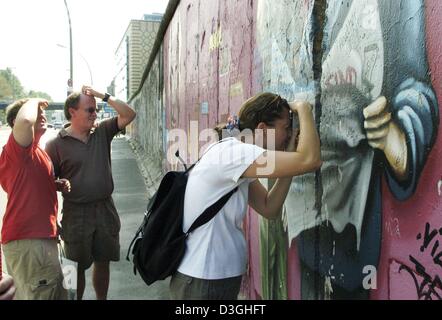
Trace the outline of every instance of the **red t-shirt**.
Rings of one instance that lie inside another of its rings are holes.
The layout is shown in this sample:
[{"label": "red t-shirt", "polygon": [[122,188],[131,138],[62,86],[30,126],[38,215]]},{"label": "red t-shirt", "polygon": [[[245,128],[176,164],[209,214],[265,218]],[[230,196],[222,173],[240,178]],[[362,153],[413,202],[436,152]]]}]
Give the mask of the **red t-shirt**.
[{"label": "red t-shirt", "polygon": [[3,224],[1,232],[1,236],[2,243],[7,243],[14,240],[27,239],[52,238],[56,237],[58,203],[57,199],[53,168],[51,160],[44,150],[34,143],[30,146],[26,148],[21,147],[15,140],[12,132],[7,143],[3,148],[3,151],[0,156],[0,184],[8,195],[8,200],[6,210],[3,219]]}]

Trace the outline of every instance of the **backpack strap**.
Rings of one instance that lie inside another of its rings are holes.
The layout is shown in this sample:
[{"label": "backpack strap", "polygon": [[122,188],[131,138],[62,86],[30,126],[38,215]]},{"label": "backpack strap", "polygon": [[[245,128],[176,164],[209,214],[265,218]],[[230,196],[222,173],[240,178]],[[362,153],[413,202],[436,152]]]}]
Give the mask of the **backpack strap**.
[{"label": "backpack strap", "polygon": [[199,160],[193,164],[188,168],[185,170],[185,173],[188,173],[199,161]]},{"label": "backpack strap", "polygon": [[203,213],[195,220],[189,229],[186,233],[186,237],[193,231],[199,227],[203,225],[212,219],[221,209],[227,202],[230,198],[238,189],[238,187],[235,188],[228,193],[222,197],[215,203],[209,207],[205,209]]}]

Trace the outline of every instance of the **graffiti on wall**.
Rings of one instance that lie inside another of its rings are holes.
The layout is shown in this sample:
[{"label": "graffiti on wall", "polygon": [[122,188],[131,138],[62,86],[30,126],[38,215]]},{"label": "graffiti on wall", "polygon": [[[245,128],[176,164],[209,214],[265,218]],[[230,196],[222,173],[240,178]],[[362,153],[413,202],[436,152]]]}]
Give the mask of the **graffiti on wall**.
[{"label": "graffiti on wall", "polygon": [[[316,95],[316,115],[320,133],[323,165],[319,173],[294,178],[286,203],[287,234],[289,242],[296,238],[301,264],[301,295],[303,299],[332,298],[368,298],[368,292],[362,287],[365,265],[378,265],[381,246],[382,214],[381,177],[385,176],[391,193],[399,200],[405,200],[414,194],[421,173],[435,140],[439,121],[437,100],[429,78],[425,38],[425,9],[423,0],[392,1],[364,0],[326,1],[325,20],[318,17],[314,7],[323,0],[297,1],[277,4],[269,0],[259,0],[257,14],[257,52],[254,59],[262,65],[261,81],[263,90],[277,92],[290,99],[297,98],[301,92],[313,102]],[[323,33],[319,85],[315,87],[314,47],[312,40],[319,29]],[[270,256],[281,254],[273,252],[263,258],[278,261]],[[273,17],[287,17],[286,12],[293,12],[292,16],[279,19]]]},{"label": "graffiti on wall", "polygon": [[[418,298],[424,300],[442,300],[442,282],[440,277],[437,273],[433,275],[420,260],[416,255],[409,255],[409,261],[413,267],[412,268],[405,264],[402,264],[399,268],[399,272],[404,271],[410,275],[414,283]],[[442,248],[439,247],[442,242],[442,228],[432,228],[430,223],[426,223],[424,232],[419,233],[416,238],[421,245],[420,248],[420,253],[430,255],[433,262],[436,267],[436,271],[442,269]]]},{"label": "graffiti on wall", "polygon": [[[294,178],[281,219],[276,221],[250,220],[251,269],[253,273],[253,290],[261,286],[253,296],[268,299],[284,299],[292,296],[300,281],[302,299],[335,298],[368,298],[368,291],[363,287],[367,266],[383,274],[381,281],[383,295],[399,297],[404,288],[397,284],[404,279],[410,283],[406,291],[416,291],[421,299],[426,299],[430,287],[438,282],[434,273],[430,273],[431,258],[423,259],[408,247],[418,233],[415,229],[427,221],[441,223],[422,217],[440,209],[439,204],[422,205],[429,196],[426,180],[431,180],[431,190],[442,196],[442,179],[438,176],[429,178],[433,173],[435,152],[425,164],[437,137],[439,119],[437,99],[429,77],[428,54],[432,65],[434,87],[439,90],[439,74],[434,66],[441,64],[431,60],[438,45],[426,38],[426,20],[432,13],[430,2],[439,9],[437,1],[425,0],[298,0],[282,1],[260,0],[241,2],[220,1],[207,8],[201,0],[189,0],[181,3],[169,27],[164,46],[164,138],[169,130],[179,127],[189,133],[188,120],[196,120],[205,127],[223,121],[230,114],[234,114],[246,97],[261,91],[277,92],[287,99],[306,99],[315,106],[315,120],[321,137],[323,166],[318,172]],[[418,265],[409,256],[419,262],[431,278],[425,277]],[[430,31],[429,37],[437,38],[440,32]],[[435,44],[427,52],[426,41]],[[407,266],[414,273],[417,283],[408,271]],[[434,247],[430,245],[425,251],[431,253]],[[148,122],[147,114],[139,119]],[[415,290],[415,282],[423,290]],[[259,228],[259,242],[255,237]],[[426,237],[422,229],[421,240]],[[142,100],[142,105],[151,100]]]}]

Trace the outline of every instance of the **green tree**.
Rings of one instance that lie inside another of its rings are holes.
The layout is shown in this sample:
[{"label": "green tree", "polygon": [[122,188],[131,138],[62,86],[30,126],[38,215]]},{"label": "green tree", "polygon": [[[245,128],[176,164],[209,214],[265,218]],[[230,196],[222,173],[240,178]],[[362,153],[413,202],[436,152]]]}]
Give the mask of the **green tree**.
[{"label": "green tree", "polygon": [[11,100],[13,95],[12,88],[9,83],[1,73],[0,76],[0,100],[6,101],[7,100]]},{"label": "green tree", "polygon": [[12,96],[10,96],[10,100],[15,100],[17,99],[26,97],[26,93],[25,93],[20,81],[12,72],[13,71],[9,68],[5,69],[7,70],[0,70],[0,74],[7,82],[12,90]]},{"label": "green tree", "polygon": [[34,98],[36,97],[43,98],[49,101],[52,101],[52,99],[47,93],[43,92],[30,90],[29,93],[25,91],[18,77],[13,74],[11,69],[7,68],[6,70],[0,70],[0,100],[5,101],[13,101],[22,98]]},{"label": "green tree", "polygon": [[28,94],[27,95],[28,98],[42,98],[48,100],[50,103],[52,100],[52,99],[50,95],[44,92],[38,91],[36,91],[30,90]]}]

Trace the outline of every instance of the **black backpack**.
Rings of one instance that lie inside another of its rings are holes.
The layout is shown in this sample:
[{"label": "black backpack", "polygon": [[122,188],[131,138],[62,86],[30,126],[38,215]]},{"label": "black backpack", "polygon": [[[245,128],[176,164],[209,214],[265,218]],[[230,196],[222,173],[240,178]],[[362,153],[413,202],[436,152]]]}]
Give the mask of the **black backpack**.
[{"label": "black backpack", "polygon": [[[172,171],[168,172],[163,178],[157,191],[148,204],[143,221],[129,247],[126,259],[130,261],[129,257],[132,246],[134,273],[138,272],[148,286],[158,280],[162,280],[175,273],[184,255],[186,248],[186,239],[189,234],[197,228],[211,220],[227,202],[233,194],[237,191],[237,187],[222,197],[215,203],[206,209],[193,223],[187,232],[183,232],[184,200],[189,171],[196,165],[194,163],[191,167],[182,172]],[[178,151],[175,155],[179,158]]]}]

